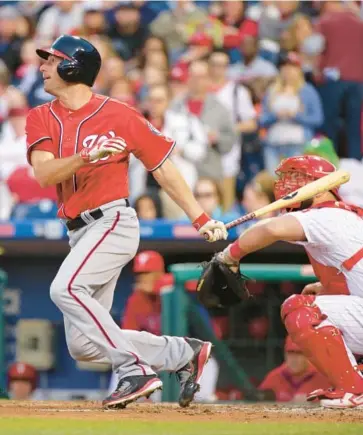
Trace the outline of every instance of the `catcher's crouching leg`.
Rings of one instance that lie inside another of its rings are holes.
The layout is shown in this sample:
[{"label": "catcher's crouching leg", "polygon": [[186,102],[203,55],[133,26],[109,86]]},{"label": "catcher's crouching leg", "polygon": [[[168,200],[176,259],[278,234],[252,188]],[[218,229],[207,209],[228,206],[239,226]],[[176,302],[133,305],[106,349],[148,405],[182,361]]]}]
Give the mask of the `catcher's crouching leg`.
[{"label": "catcher's crouching leg", "polygon": [[357,394],[363,393],[363,379],[358,373],[357,367],[354,367],[349,358],[342,336],[341,331],[332,325],[318,327],[328,316],[323,315],[319,307],[315,305],[315,296],[309,295],[293,295],[284,302],[281,309],[281,316],[287,330],[292,339],[300,348],[303,353],[309,360],[331,383],[334,389]]}]

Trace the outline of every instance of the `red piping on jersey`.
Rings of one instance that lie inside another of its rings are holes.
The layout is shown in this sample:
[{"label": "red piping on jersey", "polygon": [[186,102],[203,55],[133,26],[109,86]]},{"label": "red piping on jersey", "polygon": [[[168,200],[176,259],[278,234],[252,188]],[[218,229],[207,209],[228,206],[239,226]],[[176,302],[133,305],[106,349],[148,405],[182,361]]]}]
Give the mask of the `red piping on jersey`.
[{"label": "red piping on jersey", "polygon": [[[102,102],[95,111],[82,120],[77,127],[75,144],[74,149],[74,154],[78,153],[77,152],[79,136],[81,126],[88,120],[98,113],[110,99],[111,98],[107,97]],[[73,190],[75,193],[77,189],[77,185],[76,174],[77,173],[73,174]]]},{"label": "red piping on jersey", "polygon": [[[97,318],[87,306],[73,293],[72,289],[72,285],[74,281],[86,263],[98,247],[115,228],[120,218],[120,214],[118,211],[116,218],[111,228],[106,231],[100,239],[89,252],[84,259],[76,271],[73,275],[67,287],[68,288],[68,292],[71,296],[91,317],[108,342],[113,348],[117,348]],[[144,376],[146,372],[144,368],[140,363],[138,356],[132,352],[128,352],[135,358],[135,363],[141,370]]]}]

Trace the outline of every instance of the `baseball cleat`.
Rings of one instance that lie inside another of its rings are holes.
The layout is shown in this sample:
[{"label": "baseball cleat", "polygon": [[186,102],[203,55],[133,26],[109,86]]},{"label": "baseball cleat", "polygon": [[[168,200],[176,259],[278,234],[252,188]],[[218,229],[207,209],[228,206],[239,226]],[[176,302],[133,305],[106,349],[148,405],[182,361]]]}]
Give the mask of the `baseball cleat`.
[{"label": "baseball cleat", "polygon": [[109,396],[103,400],[102,404],[105,409],[124,409],[129,403],[133,402],[142,397],[148,398],[153,392],[159,389],[162,389],[162,382],[156,375],[140,376],[132,376],[126,377],[120,380],[115,391]]},{"label": "baseball cleat", "polygon": [[320,405],[325,408],[339,409],[358,408],[363,409],[363,394],[344,393],[342,398],[330,399],[324,399],[320,401]]},{"label": "baseball cleat", "polygon": [[209,359],[212,347],[212,343],[190,338],[185,338],[186,342],[190,345],[194,352],[193,358],[182,368],[176,372],[176,374],[180,384],[180,388],[179,405],[182,407],[187,407],[192,401],[195,395],[200,389],[199,381],[203,372],[205,366]]},{"label": "baseball cleat", "polygon": [[334,388],[330,388],[325,390],[320,388],[320,389],[315,390],[308,394],[307,397],[307,401],[313,401],[319,399],[319,400],[326,399],[338,399],[342,398],[345,394],[343,390],[335,390]]}]

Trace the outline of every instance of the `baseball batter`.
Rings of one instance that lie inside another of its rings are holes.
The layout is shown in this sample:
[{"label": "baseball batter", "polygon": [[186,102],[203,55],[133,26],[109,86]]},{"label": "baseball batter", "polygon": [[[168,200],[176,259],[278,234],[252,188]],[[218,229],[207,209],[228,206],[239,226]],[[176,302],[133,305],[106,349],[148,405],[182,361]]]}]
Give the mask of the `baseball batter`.
[{"label": "baseball batter", "polygon": [[[240,260],[248,254],[280,240],[301,244],[305,247],[319,282],[305,287],[303,294],[290,296],[283,304],[281,311],[282,319],[290,336],[309,360],[329,381],[332,388],[327,390],[320,389],[311,393],[307,400],[320,399],[322,407],[339,408],[350,408],[363,406],[363,379],[355,357],[363,354],[363,209],[342,202],[337,189],[317,195],[313,200],[298,204],[286,213],[281,216],[262,221],[249,229],[217,256],[234,270],[238,265]],[[300,156],[285,159],[276,170],[278,177],[275,188],[275,195],[277,199],[335,170],[335,166],[321,157],[313,156]]]},{"label": "baseball batter", "polygon": [[106,408],[122,407],[163,387],[156,373],[164,370],[176,372],[181,385],[180,406],[188,406],[199,388],[199,380],[210,353],[212,344],[193,339],[174,337],[160,337],[144,332],[121,330],[109,314],[116,282],[124,266],[134,257],[139,245],[139,226],[136,214],[128,201],[128,161],[131,153],[141,161],[171,198],[183,209],[199,232],[211,242],[227,238],[227,230],[222,222],[212,220],[204,213],[180,174],[169,160],[174,144],[173,140],[165,137],[148,123],[138,112],[127,105],[101,95],[93,94],[91,88],[101,67],[101,58],[94,46],[84,39],[62,35],[48,49],[38,49],[37,53],[43,60],[40,70],[43,76],[45,91],[57,97],[51,102],[32,109],[27,119],[26,129],[28,148],[28,161],[33,166],[35,177],[42,186],[56,185],[59,204],[58,217],[63,220],[68,229],[71,251],[64,261],[51,285],[50,297],[64,315],[65,333],[70,354],[77,360],[110,363],[119,377],[117,389],[102,402]]}]

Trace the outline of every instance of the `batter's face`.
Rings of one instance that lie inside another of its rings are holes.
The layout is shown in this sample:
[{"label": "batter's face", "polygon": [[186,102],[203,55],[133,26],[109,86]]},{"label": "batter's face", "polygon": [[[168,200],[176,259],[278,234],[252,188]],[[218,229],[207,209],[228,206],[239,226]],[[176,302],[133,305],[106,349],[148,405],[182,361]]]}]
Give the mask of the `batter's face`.
[{"label": "batter's face", "polygon": [[49,55],[48,60],[43,60],[39,70],[42,74],[44,81],[44,90],[50,94],[56,96],[58,96],[60,92],[68,86],[60,77],[57,71],[57,68],[59,64],[63,59],[57,56]]}]

